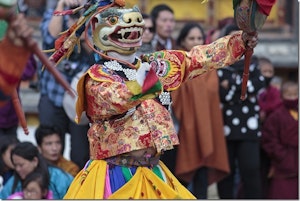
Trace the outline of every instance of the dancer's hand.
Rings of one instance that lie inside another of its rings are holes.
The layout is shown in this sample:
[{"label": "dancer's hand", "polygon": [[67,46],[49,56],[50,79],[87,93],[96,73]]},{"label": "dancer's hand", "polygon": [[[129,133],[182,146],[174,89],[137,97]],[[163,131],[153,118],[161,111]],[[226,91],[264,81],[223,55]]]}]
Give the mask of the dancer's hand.
[{"label": "dancer's hand", "polygon": [[9,26],[7,32],[7,37],[14,45],[19,46],[23,46],[25,45],[24,40],[25,39],[29,37],[32,37],[33,32],[33,28],[28,25],[24,15],[21,13],[13,17],[11,21],[9,22]]},{"label": "dancer's hand", "polygon": [[242,34],[242,38],[246,46],[247,47],[251,48],[255,48],[258,43],[258,36],[257,32],[249,33],[243,32]]}]

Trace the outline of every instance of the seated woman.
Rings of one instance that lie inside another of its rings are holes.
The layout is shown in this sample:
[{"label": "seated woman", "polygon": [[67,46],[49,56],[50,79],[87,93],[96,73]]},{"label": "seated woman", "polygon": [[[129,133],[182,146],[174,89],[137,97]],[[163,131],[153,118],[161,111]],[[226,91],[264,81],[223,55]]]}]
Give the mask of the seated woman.
[{"label": "seated woman", "polygon": [[13,175],[14,169],[14,167],[11,161],[11,152],[12,150],[19,141],[16,137],[14,137],[0,136],[0,152],[1,156],[0,161],[0,192],[2,188],[5,185],[9,178]]},{"label": "seated woman", "polygon": [[46,175],[49,175],[50,180],[48,189],[52,191],[54,199],[62,199],[66,192],[73,179],[71,175],[56,167],[50,165],[43,159],[38,150],[37,147],[30,142],[21,142],[12,150],[11,157],[12,162],[15,168],[15,173],[7,182],[4,186],[0,193],[0,199],[7,199],[9,195],[22,190],[21,184],[24,180],[30,173],[39,171]]},{"label": "seated woman", "polygon": [[22,183],[22,190],[21,192],[17,192],[8,197],[8,199],[53,199],[53,194],[51,190],[48,190],[49,182],[49,175],[43,173],[38,171],[39,172],[33,172],[28,175]]}]

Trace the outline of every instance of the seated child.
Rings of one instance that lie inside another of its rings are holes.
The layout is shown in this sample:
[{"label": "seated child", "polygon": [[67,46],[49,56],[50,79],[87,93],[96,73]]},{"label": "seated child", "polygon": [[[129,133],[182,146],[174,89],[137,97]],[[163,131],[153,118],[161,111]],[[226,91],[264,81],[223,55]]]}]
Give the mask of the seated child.
[{"label": "seated child", "polygon": [[22,183],[22,187],[23,191],[21,192],[17,192],[9,196],[8,199],[53,199],[53,195],[51,191],[49,190],[48,189],[49,182],[49,178],[45,175],[39,172],[31,172],[25,179]]}]

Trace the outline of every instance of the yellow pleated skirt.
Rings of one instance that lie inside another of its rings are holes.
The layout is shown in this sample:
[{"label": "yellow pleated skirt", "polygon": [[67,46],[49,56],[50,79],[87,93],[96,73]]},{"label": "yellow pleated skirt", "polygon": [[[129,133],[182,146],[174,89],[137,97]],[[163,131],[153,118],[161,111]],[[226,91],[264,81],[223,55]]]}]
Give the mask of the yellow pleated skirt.
[{"label": "yellow pleated skirt", "polygon": [[[135,173],[130,180],[115,192],[110,195],[107,199],[196,199],[176,178],[160,160],[159,164],[158,164],[164,175],[165,175],[166,181],[164,181],[160,178],[150,169],[146,167],[138,167]],[[90,164],[85,170],[81,170],[74,179],[69,188],[63,199],[105,199],[105,187],[106,177],[108,165],[105,160],[93,160]]]}]

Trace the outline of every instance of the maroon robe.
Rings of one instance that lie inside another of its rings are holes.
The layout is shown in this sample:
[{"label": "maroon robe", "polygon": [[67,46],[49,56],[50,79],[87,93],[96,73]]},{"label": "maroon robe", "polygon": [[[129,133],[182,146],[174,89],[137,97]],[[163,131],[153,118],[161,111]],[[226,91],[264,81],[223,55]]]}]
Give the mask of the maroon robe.
[{"label": "maroon robe", "polygon": [[273,199],[298,199],[298,120],[294,119],[290,113],[289,109],[282,105],[269,116],[266,120],[263,127],[262,134],[262,144],[263,148],[271,159],[271,168],[272,172],[269,190],[269,194],[268,198]]},{"label": "maroon robe", "polygon": [[265,89],[259,96],[258,101],[260,108],[260,110],[265,112],[266,116],[268,116],[271,112],[279,107],[282,103],[280,92],[278,89],[270,85],[270,86]]}]

